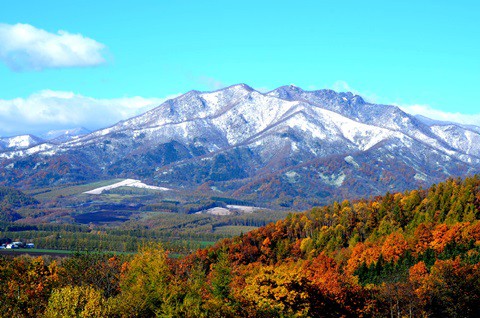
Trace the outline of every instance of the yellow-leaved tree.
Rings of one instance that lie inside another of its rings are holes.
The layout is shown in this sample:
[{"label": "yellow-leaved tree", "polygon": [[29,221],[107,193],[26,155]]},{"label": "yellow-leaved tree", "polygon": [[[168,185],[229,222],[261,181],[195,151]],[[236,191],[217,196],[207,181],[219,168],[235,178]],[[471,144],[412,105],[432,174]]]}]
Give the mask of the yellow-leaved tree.
[{"label": "yellow-leaved tree", "polygon": [[108,306],[106,305],[106,301],[101,292],[89,286],[68,286],[54,290],[51,295],[44,315],[45,318],[83,318],[92,317],[99,318],[108,317]]},{"label": "yellow-leaved tree", "polygon": [[142,248],[130,262],[124,264],[120,280],[120,285],[121,293],[111,302],[114,309],[114,315],[122,317],[144,317],[169,316],[172,309],[171,302],[176,303],[172,298],[178,293],[176,284],[171,284],[173,275],[168,264],[168,256],[162,246],[159,244]]}]

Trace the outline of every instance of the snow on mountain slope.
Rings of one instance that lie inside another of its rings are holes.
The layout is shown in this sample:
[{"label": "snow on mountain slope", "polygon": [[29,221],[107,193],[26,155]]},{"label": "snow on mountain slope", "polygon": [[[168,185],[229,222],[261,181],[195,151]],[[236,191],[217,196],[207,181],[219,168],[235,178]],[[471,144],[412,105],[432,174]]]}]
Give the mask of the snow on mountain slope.
[{"label": "snow on mountain slope", "polygon": [[[293,86],[282,87],[267,94],[260,93],[241,83],[209,94],[192,91],[173,100],[168,101],[156,108],[142,115],[65,143],[56,148],[59,152],[97,142],[102,138],[120,132],[130,139],[142,138],[145,142],[162,143],[174,140],[184,143],[196,143],[206,147],[209,151],[213,151],[242,143],[252,138],[259,139],[259,135],[273,127],[282,125],[286,118],[290,118],[289,123],[304,133],[308,132],[310,138],[323,140],[343,138],[356,146],[358,150],[364,150],[385,139],[403,133],[403,140],[407,136],[428,144],[432,147],[460,159],[465,158],[465,149],[452,149],[445,138],[432,134],[432,130],[394,106],[376,105],[365,103],[361,97],[348,93],[338,93],[328,90],[309,92]],[[300,116],[302,112],[309,116]],[[295,119],[290,117],[295,114]]]},{"label": "snow on mountain slope", "polygon": [[43,142],[44,141],[40,138],[32,135],[19,135],[21,136],[7,137],[0,138],[0,150],[10,150],[23,149],[28,148]]},{"label": "snow on mountain slope", "polygon": [[[268,95],[288,100],[295,100],[304,101],[318,107],[330,110],[362,123],[401,132],[405,135],[429,145],[434,148],[467,162],[471,162],[470,158],[465,156],[465,150],[462,148],[457,149],[453,147],[449,139],[437,135],[438,130],[431,130],[428,123],[435,122],[410,115],[404,112],[398,107],[389,105],[379,105],[367,103],[360,97],[349,92],[345,93],[337,93],[331,90],[305,91],[298,87],[290,85],[281,87],[268,93]],[[468,130],[461,125],[456,125],[459,129]]]},{"label": "snow on mountain slope", "polygon": [[65,142],[74,138],[79,138],[77,137],[82,136],[90,133],[92,132],[87,129],[82,127],[81,127],[76,128],[59,130],[55,130],[49,131],[41,135],[41,136],[44,140],[48,140],[50,142],[56,143],[60,143]]},{"label": "snow on mountain slope", "polygon": [[461,124],[449,121],[435,120],[418,114],[414,116],[414,117],[423,123],[429,126],[445,126],[452,125],[460,127],[466,130],[475,131],[473,132],[480,133],[480,127],[478,126],[466,124]]},{"label": "snow on mountain slope", "polygon": [[[244,84],[238,84],[213,92],[190,91],[143,114],[103,129],[56,144],[42,144],[29,148],[0,153],[3,169],[13,181],[33,178],[40,169],[57,169],[59,160],[64,161],[68,171],[84,178],[113,177],[131,177],[161,184],[172,184],[183,187],[194,187],[205,182],[212,182],[224,191],[235,193],[262,193],[267,190],[276,193],[275,186],[290,195],[305,195],[308,189],[298,193],[299,184],[319,189],[316,195],[371,192],[378,193],[392,188],[399,190],[435,182],[449,176],[476,172],[480,170],[480,135],[474,130],[457,124],[445,125],[431,124],[405,113],[396,106],[370,104],[352,93],[338,93],[331,90],[306,91],[294,86],[284,86],[265,94],[259,92]],[[18,157],[31,160],[32,172],[22,172],[19,178],[17,170],[4,168],[15,164]],[[71,175],[57,173],[53,182],[65,182]],[[359,179],[369,184],[361,187],[356,184]],[[349,162],[342,158],[354,158],[355,166]],[[272,186],[261,185],[271,179]]]},{"label": "snow on mountain slope", "polygon": [[452,125],[431,126],[432,131],[440,138],[444,141],[450,145],[455,149],[458,149],[468,155],[472,155],[480,158],[480,133],[470,130],[465,129],[457,125],[451,124]]}]

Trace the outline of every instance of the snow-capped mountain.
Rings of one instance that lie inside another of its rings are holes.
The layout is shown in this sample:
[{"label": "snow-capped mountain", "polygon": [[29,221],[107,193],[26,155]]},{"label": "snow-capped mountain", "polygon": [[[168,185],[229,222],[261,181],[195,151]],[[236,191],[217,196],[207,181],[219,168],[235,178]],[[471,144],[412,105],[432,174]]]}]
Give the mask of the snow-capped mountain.
[{"label": "snow-capped mountain", "polygon": [[44,142],[44,140],[38,137],[31,135],[18,135],[20,136],[6,137],[0,137],[0,151],[9,150],[15,150],[28,148]]},{"label": "snow-capped mountain", "polygon": [[[246,85],[240,84],[212,92],[191,91],[141,115],[100,130],[58,144],[44,143],[26,149],[0,153],[0,172],[7,177],[3,184],[25,184],[25,180],[36,180],[36,185],[87,180],[116,176],[143,179],[155,184],[194,189],[201,186],[256,201],[272,201],[284,205],[310,203],[335,198],[381,194],[386,191],[400,191],[410,187],[425,186],[448,177],[480,172],[480,130],[453,123],[442,124],[423,120],[405,113],[396,106],[371,104],[351,93],[338,93],[331,90],[306,91],[294,86],[284,86],[267,93],[261,93]],[[15,169],[18,162],[29,169]],[[48,170],[49,179],[38,178]]]},{"label": "snow-capped mountain", "polygon": [[87,134],[92,132],[80,126],[79,128],[68,129],[62,130],[53,130],[39,135],[40,137],[33,135],[29,134],[10,137],[0,137],[0,151],[14,152],[20,150],[26,149],[45,143],[55,144],[59,144],[79,137]]},{"label": "snow-capped mountain", "polygon": [[57,130],[52,130],[45,133],[41,135],[41,138],[48,141],[52,143],[60,143],[65,142],[69,140],[74,139],[87,134],[91,133],[91,131],[83,127],[77,127],[77,128]]}]

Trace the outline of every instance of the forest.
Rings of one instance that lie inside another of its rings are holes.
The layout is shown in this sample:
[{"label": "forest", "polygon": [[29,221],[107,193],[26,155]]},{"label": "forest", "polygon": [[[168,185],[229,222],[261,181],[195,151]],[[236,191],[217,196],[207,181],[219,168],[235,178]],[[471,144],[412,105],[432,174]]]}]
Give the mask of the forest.
[{"label": "forest", "polygon": [[370,199],[336,202],[301,213],[289,214],[286,218],[232,238],[222,239],[213,246],[197,250],[183,257],[173,258],[167,246],[151,241],[144,243],[135,254],[78,253],[66,258],[19,256],[0,256],[0,317],[333,317],[480,317],[480,176],[475,176],[464,179],[451,179],[428,188],[388,194]]}]

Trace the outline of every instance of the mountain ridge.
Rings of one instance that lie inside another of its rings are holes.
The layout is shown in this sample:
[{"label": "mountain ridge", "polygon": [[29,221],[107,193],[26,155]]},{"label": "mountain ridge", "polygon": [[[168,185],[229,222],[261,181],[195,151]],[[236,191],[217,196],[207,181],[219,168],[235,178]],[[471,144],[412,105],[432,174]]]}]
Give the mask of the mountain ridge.
[{"label": "mountain ridge", "polygon": [[[214,183],[210,188],[258,200],[284,197],[287,205],[296,202],[315,202],[314,195],[308,194],[304,183],[333,198],[340,198],[350,192],[355,196],[362,195],[368,188],[376,195],[392,190],[399,191],[419,186],[427,186],[451,176],[462,176],[480,171],[480,133],[459,124],[439,125],[432,121],[430,125],[415,116],[406,113],[396,106],[370,104],[358,95],[327,90],[307,91],[295,86],[283,86],[266,93],[259,92],[245,84],[237,84],[211,92],[190,91],[176,98],[169,100],[145,113],[110,126],[57,144],[45,143],[25,149],[0,153],[0,171],[9,177],[2,183],[24,186],[25,180],[31,183],[36,172],[19,175],[7,170],[7,165],[26,160],[31,167],[41,166],[53,175],[49,183],[57,184],[113,177],[142,178],[155,184],[195,189],[205,183]],[[65,167],[63,175],[53,170],[52,162],[60,160]],[[257,181],[266,179],[277,184],[279,189],[268,189]],[[355,165],[344,160],[339,163],[329,162],[331,156],[338,158],[353,158]],[[364,191],[355,190],[355,180],[365,180]],[[80,180],[71,179],[70,171],[84,175]],[[314,169],[318,162],[323,162],[319,172]],[[389,185],[383,175],[389,175]]]}]

